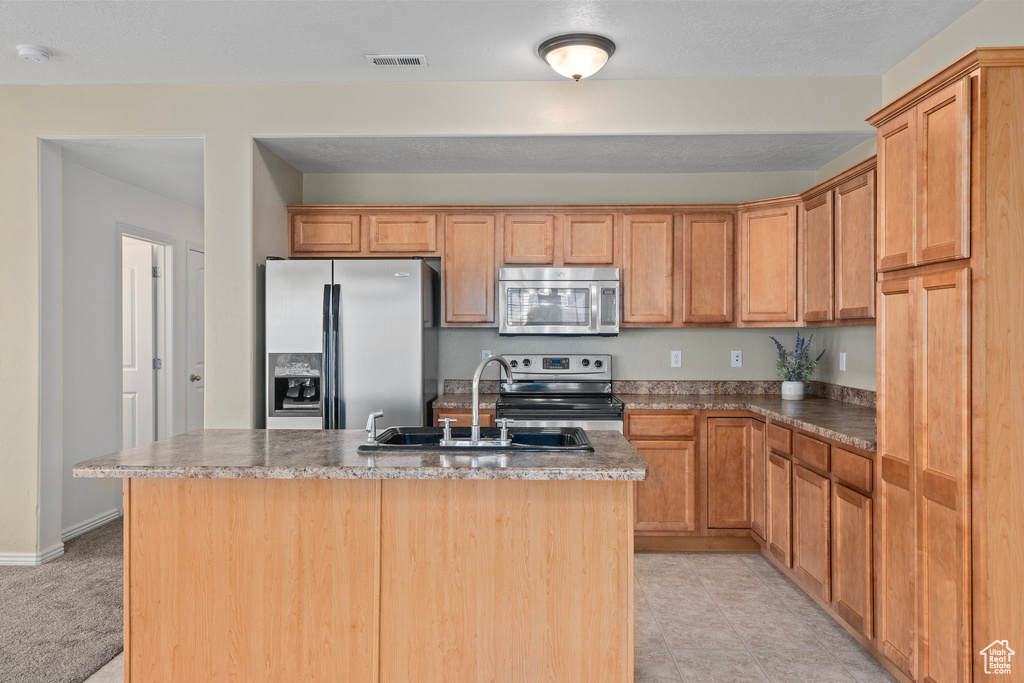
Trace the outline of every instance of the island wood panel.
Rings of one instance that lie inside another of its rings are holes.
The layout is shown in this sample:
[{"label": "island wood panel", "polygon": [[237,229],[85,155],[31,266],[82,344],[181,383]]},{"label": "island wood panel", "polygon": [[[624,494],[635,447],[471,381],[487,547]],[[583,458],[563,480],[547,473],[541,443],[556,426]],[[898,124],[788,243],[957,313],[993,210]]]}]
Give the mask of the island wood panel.
[{"label": "island wood panel", "polygon": [[356,214],[312,213],[307,214],[295,213],[290,216],[289,256],[315,256],[326,257],[337,254],[344,255],[354,255],[361,251],[360,230],[360,216]]},{"label": "island wood panel", "polygon": [[380,253],[392,254],[417,253],[437,253],[437,216],[433,214],[399,214],[375,214],[367,216],[368,232],[368,252],[373,254]]},{"label": "island wood panel", "polygon": [[682,269],[683,323],[728,323],[733,321],[734,265],[735,259],[733,214],[685,214],[682,221],[683,261]]},{"label": "island wood panel", "polygon": [[553,265],[555,261],[555,214],[529,214],[509,213],[504,215],[504,239],[503,260],[506,265]]},{"label": "island wood panel", "polygon": [[648,462],[647,478],[643,481],[635,482],[635,531],[640,532],[656,531],[661,532],[671,531],[692,532],[697,530],[697,445],[695,441],[677,441],[673,440],[655,441],[630,440],[631,444]]},{"label": "island wood panel", "polygon": [[750,528],[749,451],[749,418],[721,418],[707,419],[707,528]]},{"label": "island wood panel", "polygon": [[971,134],[969,77],[965,76],[926,99],[917,107],[919,144],[918,150],[919,178],[918,192],[919,212],[916,245],[916,263],[921,264],[966,257],[970,255],[970,142]]},{"label": "island wood panel", "polygon": [[748,211],[740,213],[739,298],[741,310],[740,319],[745,322],[795,322],[797,318],[797,204],[791,204]]},{"label": "island wood panel", "polygon": [[831,502],[829,479],[798,465],[793,468],[792,497],[792,554],[794,572],[802,579],[806,588],[827,603],[831,600],[830,518]]},{"label": "island wood panel", "polygon": [[146,479],[127,481],[126,531],[131,529],[125,568],[126,596],[126,681],[368,681],[377,680],[377,609],[380,481],[364,480]]},{"label": "island wood panel", "polygon": [[877,271],[887,271],[913,265],[915,257],[915,237],[917,230],[918,173],[917,168],[917,119],[915,110],[908,110],[877,128],[877,171],[878,213],[877,228],[878,256]]},{"label": "island wood panel", "polygon": [[919,634],[919,677],[939,682],[969,680],[972,662],[970,623],[971,548],[970,527],[970,295],[970,268],[959,268],[916,278],[918,314],[916,408],[916,453],[918,482]]},{"label": "island wood panel", "polygon": [[750,423],[750,438],[749,449],[750,457],[751,499],[750,528],[762,541],[767,539],[767,451],[765,439],[765,423],[751,418]]},{"label": "island wood panel", "polygon": [[622,275],[623,323],[638,323],[671,324],[674,319],[674,239],[673,216],[665,214],[628,214],[623,217],[623,268]]},{"label": "island wood panel", "polygon": [[633,482],[388,480],[383,482],[381,561],[380,681],[384,683],[415,681],[629,681],[633,679]]},{"label": "island wood panel", "polygon": [[809,322],[829,321],[833,319],[834,278],[833,273],[833,192],[828,191],[803,202],[801,212],[801,229],[803,237],[803,245],[801,249],[801,312],[803,320]]},{"label": "island wood panel", "polygon": [[913,279],[902,278],[879,283],[879,302],[877,331],[878,377],[877,383],[878,447],[875,465],[877,516],[876,552],[878,645],[883,652],[905,675],[916,678],[917,590],[916,491],[915,485],[914,408],[915,363],[914,334],[915,327]]},{"label": "island wood panel", "polygon": [[615,238],[615,214],[565,214],[562,219],[562,237],[563,263],[569,265],[583,265],[613,267],[617,264]]},{"label": "island wood panel", "polygon": [[445,243],[442,275],[445,298],[445,323],[475,323],[494,324],[495,317],[495,215],[481,215],[447,215],[445,221]]},{"label": "island wood panel", "polygon": [[767,483],[768,496],[767,507],[768,512],[767,529],[768,536],[767,541],[769,551],[784,567],[792,567],[791,519],[792,483],[791,475],[792,463],[788,460],[773,453],[769,453]]},{"label": "island wood panel", "polygon": [[832,557],[832,579],[833,607],[847,623],[870,639],[874,637],[873,550],[872,499],[840,484],[835,484],[832,494],[832,522],[833,526]]},{"label": "island wood panel", "polygon": [[834,229],[835,253],[835,286],[834,307],[836,320],[875,318],[875,273],[876,209],[875,198],[876,188],[875,171],[871,170],[839,185],[835,190],[834,206],[835,224]]}]

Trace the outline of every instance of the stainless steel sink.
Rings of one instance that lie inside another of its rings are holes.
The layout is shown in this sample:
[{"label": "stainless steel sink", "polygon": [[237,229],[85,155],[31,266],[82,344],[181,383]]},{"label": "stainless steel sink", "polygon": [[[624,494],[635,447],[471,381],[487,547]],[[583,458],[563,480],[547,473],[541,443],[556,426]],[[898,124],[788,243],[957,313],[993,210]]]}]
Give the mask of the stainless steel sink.
[{"label": "stainless steel sink", "polygon": [[[476,445],[440,446],[443,428],[425,427],[391,427],[378,434],[373,444],[365,443],[357,447],[360,452],[384,453],[390,451],[425,451],[455,454],[466,454],[470,452],[492,452],[496,451],[513,452],[594,452],[583,428],[577,427],[556,428],[552,427],[509,428],[508,432],[512,443],[506,446],[483,443]],[[496,428],[481,428],[481,440],[498,440],[501,431]],[[469,439],[470,427],[451,427],[452,439]]]}]

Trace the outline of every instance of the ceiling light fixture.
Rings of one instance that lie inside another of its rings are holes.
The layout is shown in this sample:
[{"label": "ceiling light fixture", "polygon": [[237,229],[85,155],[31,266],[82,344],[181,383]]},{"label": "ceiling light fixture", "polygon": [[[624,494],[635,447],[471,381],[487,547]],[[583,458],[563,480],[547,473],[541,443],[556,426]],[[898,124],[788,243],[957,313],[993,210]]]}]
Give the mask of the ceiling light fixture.
[{"label": "ceiling light fixture", "polygon": [[17,46],[18,55],[23,59],[35,62],[44,62],[49,60],[51,54],[45,48],[33,45],[22,44]]},{"label": "ceiling light fixture", "polygon": [[609,39],[599,35],[578,33],[558,36],[545,41],[538,47],[538,53],[555,71],[564,76],[578,81],[583,78],[591,76],[602,68],[615,51],[615,44]]}]

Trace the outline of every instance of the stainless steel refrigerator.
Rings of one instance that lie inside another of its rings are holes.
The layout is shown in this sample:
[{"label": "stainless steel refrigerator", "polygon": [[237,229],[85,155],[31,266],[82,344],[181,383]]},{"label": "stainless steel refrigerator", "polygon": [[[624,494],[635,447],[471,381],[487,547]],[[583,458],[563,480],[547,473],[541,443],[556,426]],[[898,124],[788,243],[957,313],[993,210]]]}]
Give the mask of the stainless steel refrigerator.
[{"label": "stainless steel refrigerator", "polygon": [[430,424],[430,403],[437,395],[438,322],[437,273],[423,260],[268,260],[266,266],[266,322],[267,427],[288,429],[363,428],[370,412],[384,409],[378,427],[402,425],[419,426]]}]

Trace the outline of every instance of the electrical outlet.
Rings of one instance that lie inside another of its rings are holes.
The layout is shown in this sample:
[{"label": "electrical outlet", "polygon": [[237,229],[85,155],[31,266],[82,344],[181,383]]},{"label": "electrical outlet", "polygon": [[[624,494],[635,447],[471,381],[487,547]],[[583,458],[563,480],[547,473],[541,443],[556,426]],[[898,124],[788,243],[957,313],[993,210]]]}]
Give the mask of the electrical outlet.
[{"label": "electrical outlet", "polygon": [[671,367],[681,367],[681,350],[671,350],[670,363]]},{"label": "electrical outlet", "polygon": [[737,368],[742,366],[742,350],[733,350],[731,353],[731,367]]},{"label": "electrical outlet", "polygon": [[483,349],[481,352],[481,360],[492,354],[492,350],[490,349]]},{"label": "electrical outlet", "polygon": [[842,371],[846,371],[846,352],[839,352],[839,369]]}]

